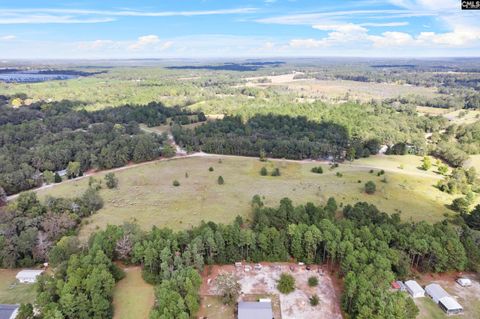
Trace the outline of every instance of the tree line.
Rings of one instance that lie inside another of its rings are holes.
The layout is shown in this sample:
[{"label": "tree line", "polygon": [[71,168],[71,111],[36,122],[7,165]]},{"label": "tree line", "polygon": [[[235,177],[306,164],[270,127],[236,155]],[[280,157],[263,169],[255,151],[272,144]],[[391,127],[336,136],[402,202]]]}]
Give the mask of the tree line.
[{"label": "tree line", "polygon": [[47,103],[37,103],[15,109],[6,105],[0,105],[0,186],[8,195],[39,186],[45,181],[43,172],[53,172],[66,169],[69,163],[75,162],[80,164],[79,174],[91,168],[107,169],[126,165],[129,161],[140,162],[154,159],[161,155],[163,150],[171,154],[171,150],[167,145],[167,137],[163,135],[145,133],[139,128],[139,123],[144,123],[149,126],[164,125],[169,117],[183,122],[187,116],[194,114],[198,120],[205,119],[204,113],[193,113],[177,107],[173,108],[166,107],[159,103],[151,103],[145,106],[137,106],[129,105],[92,112],[78,110],[80,104],[69,101]]},{"label": "tree line", "polygon": [[[192,318],[199,309],[199,289],[201,281],[199,274],[205,265],[234,263],[243,260],[251,262],[270,261],[300,261],[309,264],[325,264],[331,269],[339,272],[344,281],[342,308],[353,318],[415,318],[418,310],[411,299],[404,293],[389,291],[389,285],[395,279],[405,279],[410,277],[413,269],[423,272],[442,272],[454,270],[480,270],[480,235],[465,224],[456,226],[445,221],[431,225],[425,222],[401,222],[399,214],[389,215],[380,211],[373,205],[363,202],[345,206],[342,211],[343,218],[337,219],[338,206],[334,198],[330,198],[325,205],[308,204],[295,206],[289,198],[282,199],[278,207],[265,207],[260,197],[256,196],[252,199],[253,220],[248,223],[238,216],[233,223],[225,225],[208,222],[188,230],[175,232],[170,229],[153,227],[149,232],[142,231],[138,225],[129,223],[119,226],[110,226],[92,236],[87,251],[81,250],[69,236],[61,240],[50,250],[58,258],[51,262],[60,270],[60,274],[46,280],[47,284],[40,284],[39,307],[44,319],[52,310],[59,313],[58,318],[111,318],[111,310],[108,306],[114,281],[121,277],[110,261],[115,260],[142,265],[144,280],[156,285],[157,300],[150,318]],[[85,283],[96,281],[89,276],[101,276],[105,278],[95,289]],[[96,296],[101,302],[102,307],[91,305],[92,299],[88,296]],[[97,269],[92,260],[102,260]],[[83,281],[72,276],[82,276]]]}]

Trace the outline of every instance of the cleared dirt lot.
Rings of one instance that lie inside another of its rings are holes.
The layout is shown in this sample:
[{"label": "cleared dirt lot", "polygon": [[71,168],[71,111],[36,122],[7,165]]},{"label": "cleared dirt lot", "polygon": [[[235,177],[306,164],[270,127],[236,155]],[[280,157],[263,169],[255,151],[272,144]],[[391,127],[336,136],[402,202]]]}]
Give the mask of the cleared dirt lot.
[{"label": "cleared dirt lot", "polygon": [[[218,275],[225,272],[233,273],[236,275],[241,286],[242,295],[239,298],[243,300],[244,295],[260,295],[258,296],[270,295],[279,296],[281,317],[277,316],[275,318],[290,319],[309,319],[313,318],[326,319],[333,319],[342,318],[339,303],[339,292],[335,289],[334,282],[328,273],[318,266],[312,266],[312,270],[308,271],[305,266],[299,266],[295,264],[287,263],[261,263],[263,269],[259,270],[254,270],[254,264],[245,264],[241,267],[236,268],[232,265],[222,266],[213,266],[203,278],[203,282],[200,293],[204,296],[218,295],[215,280]],[[276,283],[280,276],[283,272],[291,274],[296,279],[296,290],[288,295],[280,294],[276,287]],[[310,306],[309,299],[313,294],[317,294],[320,300],[319,306],[314,307]],[[318,287],[308,287],[308,279],[310,276],[316,276],[319,281]],[[245,265],[250,265],[251,271],[245,271]],[[291,267],[295,269],[292,272]]]}]

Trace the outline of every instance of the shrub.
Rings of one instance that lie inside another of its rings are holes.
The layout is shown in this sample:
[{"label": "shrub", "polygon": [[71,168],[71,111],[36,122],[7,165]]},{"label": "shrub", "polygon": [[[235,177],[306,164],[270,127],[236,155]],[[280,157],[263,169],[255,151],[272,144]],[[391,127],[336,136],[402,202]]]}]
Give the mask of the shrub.
[{"label": "shrub", "polygon": [[318,295],[314,294],[316,295],[313,295],[313,296],[309,298],[310,304],[312,306],[317,306],[319,303],[319,299]]},{"label": "shrub", "polygon": [[214,171],[214,168],[213,167],[209,167],[209,171],[212,172]]},{"label": "shrub", "polygon": [[217,182],[219,185],[223,185],[224,184],[224,180],[222,176],[219,176],[217,180]]},{"label": "shrub", "polygon": [[110,189],[116,188],[118,185],[118,179],[115,175],[114,173],[108,173],[105,175],[105,179],[107,187]]},{"label": "shrub", "polygon": [[275,168],[273,172],[272,171],[271,176],[280,176],[281,174],[279,168]]},{"label": "shrub", "polygon": [[310,287],[314,287],[318,285],[318,278],[316,276],[312,276],[308,278],[308,284]]},{"label": "shrub", "polygon": [[323,172],[323,168],[320,166],[316,166],[318,167],[313,167],[311,170],[311,172],[319,174],[322,174]]},{"label": "shrub", "polygon": [[280,292],[284,294],[288,294],[294,291],[295,289],[295,281],[294,277],[286,273],[282,273],[277,283],[277,288]]},{"label": "shrub", "polygon": [[267,171],[266,167],[262,167],[260,171],[260,175],[262,176],[266,176],[268,175],[268,171]]},{"label": "shrub", "polygon": [[337,172],[336,175],[338,177],[343,177],[343,174],[339,172]]},{"label": "shrub", "polygon": [[180,182],[178,180],[174,180],[173,182],[173,186],[177,187],[180,186]]},{"label": "shrub", "polygon": [[365,185],[365,192],[368,194],[374,194],[376,191],[376,184],[372,181],[368,181]]}]

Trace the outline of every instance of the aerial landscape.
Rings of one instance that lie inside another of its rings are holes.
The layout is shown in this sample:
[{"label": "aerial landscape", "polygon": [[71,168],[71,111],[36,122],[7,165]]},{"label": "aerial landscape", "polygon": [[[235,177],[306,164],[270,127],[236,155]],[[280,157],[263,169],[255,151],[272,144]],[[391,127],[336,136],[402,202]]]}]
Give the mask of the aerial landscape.
[{"label": "aerial landscape", "polygon": [[475,1],[439,0],[360,0],[356,1],[262,0],[223,2],[210,0],[162,1],[44,1],[22,0],[0,5],[0,319],[342,319],[395,319],[480,318],[480,4]]}]

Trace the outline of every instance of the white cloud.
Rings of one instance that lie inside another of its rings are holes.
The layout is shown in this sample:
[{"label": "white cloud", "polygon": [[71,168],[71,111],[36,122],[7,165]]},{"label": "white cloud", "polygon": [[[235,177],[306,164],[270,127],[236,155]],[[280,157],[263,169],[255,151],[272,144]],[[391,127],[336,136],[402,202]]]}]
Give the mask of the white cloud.
[{"label": "white cloud", "polygon": [[361,26],[374,27],[390,27],[405,26],[409,25],[409,22],[403,21],[405,22],[393,22],[375,23],[371,22],[358,24]]},{"label": "white cloud", "polygon": [[108,17],[96,18],[84,18],[68,16],[64,16],[43,14],[22,15],[20,14],[7,14],[4,12],[0,11],[0,25],[13,24],[80,24],[101,23],[110,22],[116,20]]},{"label": "white cloud", "polygon": [[120,10],[93,10],[71,9],[37,8],[7,9],[0,9],[0,24],[44,24],[48,23],[52,24],[81,23],[101,23],[115,21],[117,17],[162,17],[185,16],[217,15],[240,14],[254,13],[258,9],[249,7],[247,8],[224,9],[214,10],[182,11],[152,11]]},{"label": "white cloud", "polygon": [[159,37],[155,35],[146,35],[138,38],[138,40],[134,43],[128,46],[130,47],[127,47],[131,50],[139,50],[145,48],[146,46],[150,46],[156,44],[158,44],[160,41]]},{"label": "white cloud", "polygon": [[16,36],[14,35],[7,35],[3,36],[0,36],[0,40],[4,41],[8,41],[16,39]]}]

